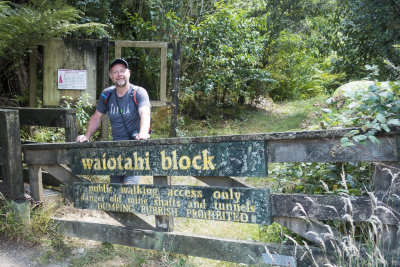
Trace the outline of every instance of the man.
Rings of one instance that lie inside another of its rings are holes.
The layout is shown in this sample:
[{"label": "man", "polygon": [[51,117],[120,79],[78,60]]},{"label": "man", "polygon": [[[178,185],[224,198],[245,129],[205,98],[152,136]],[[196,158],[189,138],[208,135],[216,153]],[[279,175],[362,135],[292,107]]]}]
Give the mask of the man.
[{"label": "man", "polygon": [[[111,62],[110,67],[109,76],[115,86],[107,88],[103,91],[97,104],[95,113],[91,117],[85,134],[77,137],[75,142],[87,142],[98,128],[104,114],[108,113],[109,119],[111,124],[113,140],[142,140],[149,139],[150,119],[150,111],[151,107],[148,95],[145,89],[134,85],[129,82],[130,72],[128,63],[123,59],[119,58]],[[110,183],[127,183],[134,184],[138,183],[139,176],[110,176]]]}]

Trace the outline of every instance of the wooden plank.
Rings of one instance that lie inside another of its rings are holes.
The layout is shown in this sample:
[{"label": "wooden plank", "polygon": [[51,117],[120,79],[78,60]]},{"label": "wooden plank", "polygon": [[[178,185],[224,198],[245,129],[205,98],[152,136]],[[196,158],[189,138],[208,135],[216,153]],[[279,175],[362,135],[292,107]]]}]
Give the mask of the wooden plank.
[{"label": "wooden plank", "polygon": [[271,194],[271,208],[273,217],[305,218],[309,218],[319,220],[346,221],[350,214],[353,221],[358,222],[366,221],[373,215],[378,216],[383,224],[399,225],[400,218],[397,212],[391,212],[385,204],[381,203],[377,206],[373,206],[374,202],[368,197],[356,197],[334,196],[312,195],[288,194]]},{"label": "wooden plank", "polygon": [[45,164],[43,165],[64,164],[68,164],[70,163],[70,159],[68,156],[68,151],[64,149],[56,149],[42,150],[38,150],[24,149],[24,162],[28,164],[34,164],[38,165]]},{"label": "wooden plank", "polygon": [[179,94],[180,72],[180,50],[181,46],[180,41],[176,40],[174,40],[173,45],[174,50],[173,55],[172,76],[172,93],[173,109],[171,117],[171,131],[170,136],[172,137],[176,137],[177,133],[176,134],[177,124],[177,119],[179,108]]},{"label": "wooden plank", "polygon": [[[267,259],[267,255],[295,257],[297,266],[313,266],[307,248],[300,246],[288,246],[276,244],[236,240],[232,239],[208,237],[172,232],[157,232],[145,230],[130,230],[123,227],[83,222],[60,220],[55,220],[57,227],[57,231],[65,235],[81,238],[141,248],[145,249],[160,250],[169,253],[174,253],[225,261],[255,265],[265,264]],[[324,252],[320,249],[311,247],[312,253],[317,265],[321,266],[326,262]]]},{"label": "wooden plank", "polygon": [[[71,97],[76,100],[80,97],[82,92],[89,94],[91,98],[91,104],[95,105],[96,102],[97,74],[96,68],[97,64],[97,44],[88,40],[71,39],[57,40],[53,39],[45,43],[43,55],[43,106],[58,106],[65,101],[61,98],[64,96]],[[87,83],[86,89],[82,90],[58,89],[58,69],[86,70],[87,76]]]},{"label": "wooden plank", "polygon": [[341,234],[334,228],[309,218],[306,219],[298,218],[276,217],[273,217],[273,221],[281,225],[295,233],[312,242],[320,247],[324,247],[329,250],[336,247],[340,247],[340,241],[342,241]]},{"label": "wooden plank", "polygon": [[130,213],[113,212],[107,211],[106,213],[122,224],[125,228],[130,229],[152,230],[156,230],[156,227],[148,223],[138,216],[136,214]]},{"label": "wooden plank", "polygon": [[[269,189],[263,189],[234,188],[218,187],[181,186],[161,185],[140,185],[118,184],[90,183],[74,183],[73,198],[74,207],[84,209],[91,209],[109,211],[115,211],[129,213],[136,213],[148,215],[157,215],[221,221],[246,223],[265,224],[270,224],[271,220]],[[163,231],[168,230],[168,225],[159,226]],[[165,219],[159,223],[165,224]]]},{"label": "wooden plank", "polygon": [[101,121],[101,140],[103,141],[107,141],[108,139],[109,133],[108,131],[109,119],[107,115],[108,114],[104,114]]},{"label": "wooden plank", "polygon": [[[152,225],[148,223],[141,218],[135,214],[131,213],[125,213],[109,211],[105,211],[108,215],[112,217],[127,228],[128,229],[138,229],[155,230],[156,228]],[[64,198],[71,202],[75,201],[73,196],[74,194],[74,186],[70,184],[66,185],[65,184],[62,188]],[[90,183],[89,181],[86,182]]]},{"label": "wooden plank", "polygon": [[151,106],[154,107],[160,107],[169,106],[173,104],[169,101],[150,101]]},{"label": "wooden plank", "polygon": [[167,47],[163,47],[165,48],[161,48],[161,52],[160,79],[160,101],[166,101],[167,99]]},{"label": "wooden plank", "polygon": [[250,186],[244,183],[239,181],[232,177],[228,177],[208,176],[193,176],[197,179],[210,186],[229,187],[237,187],[252,188],[252,186]]},{"label": "wooden plank", "polygon": [[[115,40],[115,46],[126,47],[145,48],[168,48],[168,42],[147,41],[138,41],[120,40]],[[117,55],[116,53],[116,58],[120,58]]]},{"label": "wooden plank", "polygon": [[76,114],[75,112],[73,113],[66,113],[66,117],[65,134],[65,141],[68,142],[75,142],[75,140],[77,136],[77,125]]},{"label": "wooden plank", "polygon": [[37,47],[32,47],[31,49],[31,53],[29,53],[29,105],[32,109],[37,107],[37,56],[38,50],[37,52]]},{"label": "wooden plank", "polygon": [[[400,206],[399,202],[400,188],[400,184],[396,181],[398,178],[400,167],[400,162],[381,162],[375,165],[374,182],[374,195],[377,199],[375,205],[383,205],[379,203],[387,203],[394,213],[400,214]],[[380,233],[379,236],[380,240],[379,245],[382,250],[396,251],[400,250],[400,222],[396,225],[384,225],[379,229]],[[380,217],[377,218],[381,219]]]},{"label": "wooden plank", "polygon": [[379,161],[390,161],[397,160],[397,156],[395,152],[397,149],[397,141],[395,136],[377,137],[380,141],[379,146],[368,141],[366,146],[359,144],[353,147],[340,148],[340,139],[338,138],[328,140],[326,139],[292,140],[280,140],[268,141],[268,156],[269,162],[279,163],[286,162],[331,162],[354,161],[370,161],[374,162]]},{"label": "wooden plank", "polygon": [[[164,231],[168,232],[173,231],[174,227],[174,221],[172,216],[169,216],[155,215],[155,219],[156,229],[159,231]],[[171,185],[171,177],[169,176],[153,176],[153,184],[156,185],[162,185],[166,186]]]},{"label": "wooden plank", "polygon": [[75,174],[89,174],[138,175],[153,175],[157,176],[172,175],[220,176],[250,176],[261,177],[265,176],[267,171],[266,160],[264,157],[264,143],[259,141],[249,141],[247,142],[238,142],[172,145],[164,146],[143,146],[138,149],[127,148],[121,147],[113,149],[91,148],[93,149],[70,149],[69,153],[71,169]]},{"label": "wooden plank", "polygon": [[41,170],[40,166],[36,165],[30,165],[29,168],[30,191],[31,196],[35,201],[42,202],[44,201],[42,178]]},{"label": "wooden plank", "polygon": [[20,139],[20,126],[18,112],[17,110],[0,109],[0,142],[1,146],[0,155],[2,159],[2,168],[3,185],[11,196],[16,199],[22,198],[24,195],[22,165],[21,144]]},{"label": "wooden plank", "polygon": [[118,59],[116,58],[121,58],[121,40],[116,40],[115,43],[115,58]]},{"label": "wooden plank", "polygon": [[[244,135],[222,136],[197,137],[185,138],[153,139],[137,141],[97,142],[59,144],[31,144],[23,146],[25,150],[50,149],[74,149],[97,148],[135,147],[186,144],[217,143],[222,142],[261,141],[267,141],[267,152],[268,162],[314,162],[335,161],[339,162],[352,161],[370,161],[374,162],[379,161],[398,162],[397,149],[397,136],[399,132],[396,128],[392,133],[379,135],[381,145],[371,144],[367,147],[359,146],[348,148],[332,153],[332,149],[337,148],[338,141],[349,129],[344,130],[314,131],[258,134]],[[316,154],[306,147],[310,144],[312,144],[311,148],[316,149]],[[279,148],[281,145],[289,149]],[[366,148],[371,154],[366,153]]]},{"label": "wooden plank", "polygon": [[[102,72],[103,72],[102,87],[103,89],[108,87],[109,85],[109,42],[108,38],[104,38],[103,40],[102,38],[102,57],[103,61]],[[106,115],[102,117],[101,126],[101,140],[105,141],[108,140],[108,134],[109,136],[108,129],[108,116]]]},{"label": "wooden plank", "polygon": [[86,182],[87,180],[71,173],[69,168],[67,166],[63,166],[58,164],[53,164],[55,165],[41,165],[42,170],[47,172],[62,184],[71,184],[75,182]]},{"label": "wooden plank", "polygon": [[369,197],[350,197],[313,195],[285,194],[271,194],[271,211],[274,221],[274,217],[300,218],[306,218],[318,220],[347,221],[347,217],[350,213],[352,218],[355,222],[367,221],[373,214],[379,217],[382,223],[390,225],[399,225],[399,218],[396,212],[388,212],[386,207],[382,204],[374,208]]},{"label": "wooden plank", "polygon": [[[42,181],[43,185],[53,186],[57,187],[61,185],[62,183],[57,179],[53,176],[51,175],[47,172],[42,170]],[[29,169],[28,167],[24,167],[23,170],[24,183],[29,183]],[[26,187],[25,188],[26,190]]]},{"label": "wooden plank", "polygon": [[69,117],[76,117],[76,110],[74,109],[49,108],[34,108],[14,107],[10,107],[6,109],[18,110],[20,118],[20,125],[33,125],[38,126],[61,127],[72,127],[74,120]]}]

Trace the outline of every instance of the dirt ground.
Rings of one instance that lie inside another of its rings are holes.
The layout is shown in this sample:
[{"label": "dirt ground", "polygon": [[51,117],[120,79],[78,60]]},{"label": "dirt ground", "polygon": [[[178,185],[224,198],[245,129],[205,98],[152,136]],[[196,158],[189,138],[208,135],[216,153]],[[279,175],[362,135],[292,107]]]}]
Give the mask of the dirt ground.
[{"label": "dirt ground", "polygon": [[[31,246],[31,247],[20,244],[15,241],[10,240],[6,240],[0,237],[0,266],[5,267],[23,267],[44,266],[37,262],[42,252],[40,246]],[[66,266],[61,261],[57,263],[53,263],[46,265],[47,267],[54,266]]]},{"label": "dirt ground", "polygon": [[[101,242],[92,241],[86,240],[84,245],[73,248],[73,249],[69,257],[56,261],[52,255],[46,255],[50,251],[44,247],[46,245],[35,245],[31,246],[12,240],[5,239],[4,237],[0,236],[0,267],[34,267],[38,266],[45,267],[55,267],[70,266],[70,258],[82,256],[86,251],[88,247],[100,246]],[[74,209],[69,206],[65,206],[59,210],[54,218],[85,221],[92,222],[100,222],[117,225],[119,224],[113,219],[100,211],[87,211],[83,212],[80,210]],[[119,264],[114,263],[107,266],[119,266]],[[43,264],[43,258],[47,258],[47,263]]]}]

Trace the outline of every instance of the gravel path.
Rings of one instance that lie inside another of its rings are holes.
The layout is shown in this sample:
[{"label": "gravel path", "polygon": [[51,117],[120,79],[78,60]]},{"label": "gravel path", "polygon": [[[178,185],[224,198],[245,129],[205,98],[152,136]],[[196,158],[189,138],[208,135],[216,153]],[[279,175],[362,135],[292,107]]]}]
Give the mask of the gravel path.
[{"label": "gravel path", "polygon": [[40,253],[40,248],[36,247],[29,247],[19,244],[14,241],[10,241],[0,238],[0,266],[5,267],[23,267],[38,266],[36,260]]}]

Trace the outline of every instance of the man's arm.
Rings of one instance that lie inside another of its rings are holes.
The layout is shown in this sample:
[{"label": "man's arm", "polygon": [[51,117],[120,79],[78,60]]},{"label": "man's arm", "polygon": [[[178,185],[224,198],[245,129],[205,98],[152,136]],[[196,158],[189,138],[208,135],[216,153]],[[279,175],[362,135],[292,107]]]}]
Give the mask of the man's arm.
[{"label": "man's arm", "polygon": [[89,121],[87,129],[85,135],[81,135],[76,138],[76,142],[88,142],[90,138],[98,128],[102,119],[103,115],[104,114],[100,112],[96,109],[95,113],[92,115]]},{"label": "man's arm", "polygon": [[144,106],[140,108],[139,107],[140,125],[140,131],[138,135],[136,136],[136,140],[140,140],[149,139],[150,137],[149,133],[150,125],[150,119],[151,121],[150,112],[150,107],[148,106]]}]

